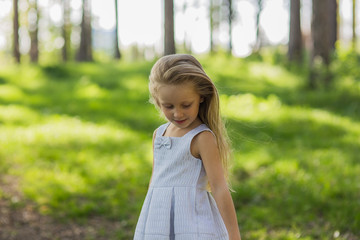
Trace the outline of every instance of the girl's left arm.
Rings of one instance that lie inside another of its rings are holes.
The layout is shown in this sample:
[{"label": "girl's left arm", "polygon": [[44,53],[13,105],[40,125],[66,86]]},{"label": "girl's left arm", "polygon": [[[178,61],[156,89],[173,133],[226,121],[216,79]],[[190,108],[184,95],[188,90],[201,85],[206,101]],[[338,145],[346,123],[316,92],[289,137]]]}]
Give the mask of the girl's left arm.
[{"label": "girl's left arm", "polygon": [[196,152],[198,152],[203,162],[207,175],[213,196],[215,200],[228,232],[230,240],[241,240],[234,204],[231,196],[224,176],[224,172],[220,158],[218,149],[215,137],[209,132],[206,131],[199,134],[195,140],[194,144],[194,148]]}]

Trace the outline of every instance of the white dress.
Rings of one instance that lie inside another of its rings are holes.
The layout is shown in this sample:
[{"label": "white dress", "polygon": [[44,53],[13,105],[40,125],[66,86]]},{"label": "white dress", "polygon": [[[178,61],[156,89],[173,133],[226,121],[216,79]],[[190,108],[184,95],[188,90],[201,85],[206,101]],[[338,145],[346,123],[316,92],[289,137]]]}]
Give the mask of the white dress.
[{"label": "white dress", "polygon": [[212,195],[206,190],[207,184],[207,179],[205,170],[201,160],[192,156],[190,149],[192,139],[198,134],[203,131],[212,131],[204,124],[193,129],[181,137],[165,137],[163,135],[170,123],[159,126],[156,134],[154,144],[154,166],[152,180],[141,211],[135,231],[134,240],[228,240],[228,234],[221,216]]}]

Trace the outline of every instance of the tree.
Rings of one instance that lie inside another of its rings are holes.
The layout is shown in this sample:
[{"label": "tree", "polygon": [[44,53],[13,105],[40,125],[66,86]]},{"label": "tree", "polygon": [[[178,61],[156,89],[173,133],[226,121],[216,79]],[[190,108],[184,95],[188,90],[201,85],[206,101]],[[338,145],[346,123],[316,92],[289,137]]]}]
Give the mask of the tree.
[{"label": "tree", "polygon": [[71,22],[70,21],[70,1],[68,0],[64,0],[62,1],[63,5],[63,18],[62,35],[64,42],[64,44],[62,48],[62,59],[64,62],[68,61],[69,57],[70,43]]},{"label": "tree", "polygon": [[210,23],[209,21],[210,27],[210,52],[212,53],[216,52],[215,41],[215,30],[219,28],[220,22],[220,4],[218,0],[210,0],[209,9],[209,17]]},{"label": "tree", "polygon": [[17,63],[20,63],[20,58],[19,41],[19,24],[18,5],[18,0],[13,0],[13,56],[14,56]]},{"label": "tree", "polygon": [[164,17],[165,15],[164,23],[165,27],[164,40],[164,55],[175,54],[176,50],[175,49],[174,28],[174,7],[173,0],[164,0]]},{"label": "tree", "polygon": [[228,53],[231,54],[232,54],[232,46],[233,48],[232,41],[232,23],[235,17],[233,6],[233,1],[231,0],[225,0],[226,9],[227,9],[226,13],[228,25],[228,32],[229,38],[228,49]]},{"label": "tree", "polygon": [[39,16],[37,0],[33,0],[31,3],[29,13],[29,33],[31,42],[30,49],[30,58],[31,62],[35,63],[38,62],[39,53],[38,42],[38,26]]},{"label": "tree", "polygon": [[[320,79],[324,80],[325,85],[329,84],[331,79],[329,70],[330,58],[331,47],[330,46],[330,32],[329,9],[329,1],[312,0],[312,13],[311,32],[313,44],[312,50],[310,67],[311,67],[309,80],[309,84],[310,88],[316,88],[316,79],[320,78]],[[325,76],[321,76],[321,72],[325,72]]]},{"label": "tree", "polygon": [[91,23],[91,10],[90,1],[88,0],[83,0],[83,9],[81,27],[81,34],[80,45],[79,50],[77,56],[77,61],[91,61],[93,60],[92,55],[92,45],[91,47],[92,41],[92,32]]},{"label": "tree", "polygon": [[330,46],[331,50],[335,50],[335,46],[336,42],[338,39],[338,0],[329,0],[329,31],[330,37],[329,35]]},{"label": "tree", "polygon": [[260,18],[262,11],[264,7],[264,1],[262,0],[255,0],[257,9],[256,14],[256,40],[254,48],[254,52],[259,52],[261,48],[262,44],[262,39],[261,41],[262,36],[261,35],[260,22]]},{"label": "tree", "polygon": [[356,50],[356,43],[357,39],[356,32],[356,0],[352,0],[352,6],[353,4],[352,9],[352,46],[354,50],[355,52]]},{"label": "tree", "polygon": [[[191,41],[190,43],[188,42],[187,33],[186,29],[185,28],[184,35],[183,46],[183,50],[188,53],[191,53],[192,49],[191,51]],[[187,1],[184,1],[182,7],[182,12],[185,17],[187,11],[188,5]]]},{"label": "tree", "polygon": [[115,19],[116,24],[115,29],[115,53],[114,55],[115,59],[121,59],[121,55],[119,46],[118,31],[118,0],[114,0],[115,2],[115,13],[116,21]]},{"label": "tree", "polygon": [[302,60],[302,55],[303,47],[302,38],[300,10],[300,0],[291,0],[290,3],[290,27],[289,36],[288,55],[288,59],[291,61],[301,62]]},{"label": "tree", "polygon": [[210,53],[214,53],[215,52],[214,47],[214,17],[213,18],[214,12],[214,0],[210,0],[209,11],[210,28]]}]

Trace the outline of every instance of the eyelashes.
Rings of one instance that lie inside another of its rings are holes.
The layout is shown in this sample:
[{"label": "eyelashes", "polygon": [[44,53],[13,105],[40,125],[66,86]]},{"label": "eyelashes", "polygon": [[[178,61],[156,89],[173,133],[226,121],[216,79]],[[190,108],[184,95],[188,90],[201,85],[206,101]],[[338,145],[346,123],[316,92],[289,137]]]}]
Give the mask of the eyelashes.
[{"label": "eyelashes", "polygon": [[[163,105],[164,108],[168,109],[172,109],[175,107],[172,105]],[[184,109],[187,109],[191,107],[193,105],[191,104],[187,105],[184,105],[180,106]]]}]

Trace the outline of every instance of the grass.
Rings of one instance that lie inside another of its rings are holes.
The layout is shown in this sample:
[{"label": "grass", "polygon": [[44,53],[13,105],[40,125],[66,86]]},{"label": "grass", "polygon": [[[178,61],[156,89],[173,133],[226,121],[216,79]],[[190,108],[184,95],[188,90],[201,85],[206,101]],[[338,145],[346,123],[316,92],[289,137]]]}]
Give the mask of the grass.
[{"label": "grass", "polygon": [[[334,66],[336,72],[334,88],[315,91],[304,90],[305,71],[266,61],[247,59],[230,59],[222,56],[212,57],[199,57],[205,68],[220,90],[222,109],[234,147],[234,159],[231,171],[234,191],[233,196],[242,233],[244,239],[360,239],[360,158],[360,80],[356,74],[347,74],[341,62]],[[71,219],[83,221],[92,216],[103,216],[110,219],[124,219],[126,231],[133,231],[146,192],[152,164],[151,139],[153,130],[164,121],[148,101],[147,79],[152,63],[112,63],[104,64],[96,63],[72,64],[51,66],[12,66],[0,71],[0,173],[18,176],[21,180],[21,188],[25,195],[39,206],[39,212],[64,220]],[[130,235],[123,234],[119,239],[131,239]]]}]

